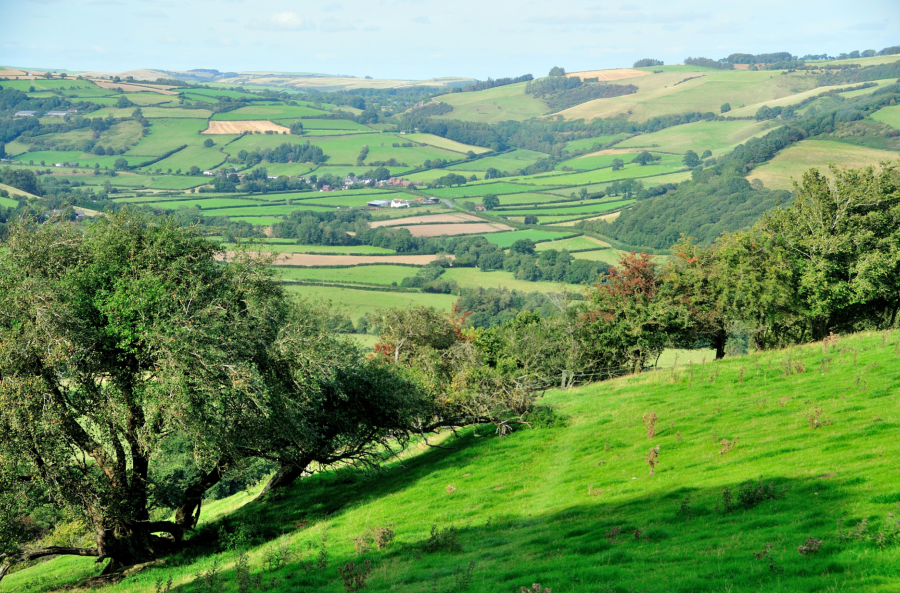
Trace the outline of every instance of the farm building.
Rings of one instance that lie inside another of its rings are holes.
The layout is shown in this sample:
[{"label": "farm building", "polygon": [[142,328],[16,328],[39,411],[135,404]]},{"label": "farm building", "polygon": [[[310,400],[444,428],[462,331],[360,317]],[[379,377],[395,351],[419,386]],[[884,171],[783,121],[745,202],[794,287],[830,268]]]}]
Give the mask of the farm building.
[{"label": "farm building", "polygon": [[17,117],[28,117],[35,116],[37,115],[37,111],[19,111],[15,113],[16,118]]},{"label": "farm building", "polygon": [[53,111],[49,111],[45,114],[48,116],[52,116],[63,117],[70,114],[76,113],[76,110],[55,110]]},{"label": "farm building", "polygon": [[390,207],[393,201],[390,200],[372,200],[374,201],[367,202],[367,206],[377,208],[381,208]]},{"label": "farm building", "polygon": [[408,200],[393,199],[390,203],[390,208],[409,208],[410,204]]}]

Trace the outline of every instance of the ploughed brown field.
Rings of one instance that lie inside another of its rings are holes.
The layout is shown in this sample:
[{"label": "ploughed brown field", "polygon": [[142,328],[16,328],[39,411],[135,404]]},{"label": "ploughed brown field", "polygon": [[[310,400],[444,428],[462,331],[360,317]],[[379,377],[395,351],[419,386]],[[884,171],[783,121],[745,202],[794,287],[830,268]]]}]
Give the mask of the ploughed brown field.
[{"label": "ploughed brown field", "polygon": [[481,218],[468,214],[436,214],[434,215],[425,215],[406,218],[375,221],[370,223],[370,228],[376,228],[388,226],[402,226],[435,223],[454,223],[472,221],[481,221]]},{"label": "ploughed brown field", "polygon": [[288,127],[275,124],[269,121],[262,120],[242,121],[227,121],[211,120],[207,129],[202,132],[202,134],[226,134],[230,135],[239,134],[243,132],[260,132],[273,131],[279,134],[286,133],[290,131]]},{"label": "ploughed brown field", "polygon": [[512,228],[502,224],[496,223],[463,223],[461,224],[425,224],[397,227],[398,228],[406,228],[414,236],[435,237],[445,235],[451,236],[456,235],[490,233],[513,230]]},{"label": "ploughed brown field", "polygon": [[578,77],[582,79],[595,77],[600,81],[613,81],[650,75],[653,73],[644,71],[627,68],[622,69],[598,70],[569,73],[566,74],[567,77]]}]

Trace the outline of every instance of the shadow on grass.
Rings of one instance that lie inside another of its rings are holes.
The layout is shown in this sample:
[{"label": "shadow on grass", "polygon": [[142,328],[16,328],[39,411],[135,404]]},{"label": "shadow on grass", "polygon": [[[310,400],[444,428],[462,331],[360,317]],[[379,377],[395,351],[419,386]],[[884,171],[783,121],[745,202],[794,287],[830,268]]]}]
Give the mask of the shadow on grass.
[{"label": "shadow on grass", "polygon": [[[595,591],[716,591],[724,590],[821,591],[823,578],[855,570],[853,558],[845,550],[868,544],[837,542],[835,521],[849,503],[850,491],[835,480],[815,478],[802,479],[771,477],[762,481],[730,484],[730,499],[721,488],[681,488],[620,501],[604,501],[602,496],[574,495],[551,512],[530,512],[525,500],[518,508],[508,505],[502,518],[478,517],[480,524],[460,520],[457,525],[462,552],[426,551],[425,540],[398,543],[384,550],[357,555],[332,556],[327,570],[305,568],[297,563],[265,572],[262,579],[274,591],[308,588],[342,590],[337,568],[351,561],[360,565],[367,559],[386,569],[373,588],[415,591],[450,590],[461,569],[473,561],[482,583],[478,591],[515,591],[536,581],[555,588]],[[193,539],[199,545],[172,558],[175,565],[218,551],[218,529],[232,532],[242,526],[252,526],[252,539],[247,545],[259,545],[407,488],[428,475],[442,461],[462,468],[485,448],[489,440],[466,435],[452,442],[456,450],[430,449],[376,476],[365,476],[348,468],[304,479],[271,500],[247,505],[197,532]],[[804,557],[796,551],[810,536],[825,542],[817,552]],[[184,592],[202,590],[197,584],[173,589]],[[222,572],[224,580],[234,583],[235,571]]]}]

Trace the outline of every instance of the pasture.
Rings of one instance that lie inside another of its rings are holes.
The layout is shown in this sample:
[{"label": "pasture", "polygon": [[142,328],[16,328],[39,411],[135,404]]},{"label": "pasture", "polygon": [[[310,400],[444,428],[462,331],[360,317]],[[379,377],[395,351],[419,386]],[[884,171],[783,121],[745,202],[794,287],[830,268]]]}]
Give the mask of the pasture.
[{"label": "pasture", "polygon": [[519,149],[493,156],[487,156],[482,158],[453,165],[447,168],[448,170],[459,171],[468,171],[483,172],[490,168],[495,168],[501,171],[515,172],[522,169],[549,155],[540,152],[523,149]]},{"label": "pasture", "polygon": [[497,214],[512,216],[524,216],[529,214],[539,216],[556,216],[569,217],[577,215],[587,215],[595,213],[600,213],[629,205],[635,200],[620,200],[600,201],[586,201],[585,205],[575,206],[545,207],[537,206],[533,208],[525,209],[514,209],[498,211],[493,211]]},{"label": "pasture", "polygon": [[324,255],[297,253],[284,253],[276,260],[276,265],[283,266],[353,266],[361,264],[408,264],[416,266],[426,265],[442,256],[438,255],[386,255],[382,256],[374,255]]},{"label": "pasture", "polygon": [[798,74],[782,75],[778,72],[762,71],[756,72],[733,70],[702,72],[666,72],[640,78],[631,79],[627,82],[638,87],[639,91],[635,94],[590,101],[560,112],[566,119],[584,119],[588,121],[599,117],[606,118],[622,115],[633,121],[644,121],[655,116],[700,112],[712,112],[718,114],[721,104],[728,102],[735,109],[744,106],[782,98],[815,88],[815,78]]},{"label": "pasture", "polygon": [[800,182],[804,171],[812,167],[818,167],[822,173],[828,174],[828,165],[833,164],[843,167],[860,167],[879,163],[883,161],[897,161],[898,153],[868,148],[830,140],[808,139],[799,142],[781,151],[770,161],[756,168],[747,175],[747,180],[760,179],[769,189],[792,189],[792,180]]},{"label": "pasture", "polygon": [[[567,200],[568,196],[539,193],[518,193],[516,194],[507,194],[497,197],[500,201],[500,207],[509,207],[524,204],[535,204],[542,203],[561,202]],[[566,190],[571,193],[574,188],[563,188],[558,191]]]},{"label": "pasture", "polygon": [[278,105],[252,105],[231,111],[221,113],[217,113],[212,116],[212,120],[252,120],[263,119],[267,120],[290,119],[297,119],[306,116],[311,116],[322,115],[327,112],[306,106],[292,106],[280,104]]},{"label": "pasture", "polygon": [[[214,168],[224,162],[228,158],[228,154],[221,152],[218,146],[209,147],[205,147],[201,145],[189,146],[151,165],[150,168],[154,170],[158,168],[165,172],[170,168],[174,171],[181,170],[186,173],[193,166],[197,166],[202,170]],[[138,162],[146,159],[133,159]],[[133,164],[129,159],[129,165]]]},{"label": "pasture", "polygon": [[[615,148],[649,148],[682,155],[688,150],[694,150],[699,156],[707,149],[711,150],[714,156],[719,156],[751,138],[763,135],[780,125],[780,120],[769,120],[764,122],[750,121],[703,121],[675,126],[657,132],[637,135],[617,144]],[[573,164],[582,159],[572,159]]]},{"label": "pasture", "polygon": [[586,236],[580,236],[547,242],[536,243],[536,251],[552,249],[559,251],[562,250],[575,251],[594,250],[611,247],[609,243]]},{"label": "pasture", "polygon": [[541,116],[550,110],[544,102],[525,93],[525,82],[475,92],[455,93],[439,96],[438,100],[453,106],[454,110],[441,116],[439,118],[488,123],[497,123],[510,120],[520,121]]},{"label": "pasture", "polygon": [[376,228],[388,226],[427,224],[444,223],[456,223],[474,221],[481,221],[481,218],[469,214],[455,213],[453,214],[442,214],[415,216],[398,220],[392,220],[374,221],[369,224],[370,228]]},{"label": "pasture", "polygon": [[479,197],[490,194],[499,195],[525,192],[533,188],[526,185],[503,182],[491,182],[493,183],[474,184],[470,184],[454,187],[424,190],[428,195],[443,198]]},{"label": "pasture", "polygon": [[571,285],[564,285],[552,282],[534,282],[516,279],[513,273],[500,270],[484,271],[478,268],[470,267],[450,267],[439,277],[444,280],[454,280],[460,288],[476,289],[480,287],[487,288],[504,288],[510,290],[515,290],[526,293],[531,292],[554,293],[562,292],[562,287],[567,286],[570,290],[578,288]]},{"label": "pasture", "polygon": [[401,135],[407,141],[411,141],[425,144],[464,154],[470,151],[477,155],[491,152],[490,148],[486,148],[462,143],[446,138],[430,134],[420,133],[414,133]]},{"label": "pasture", "polygon": [[404,278],[416,275],[418,268],[409,266],[385,265],[368,265],[342,268],[283,268],[278,270],[281,277],[287,281],[295,280],[328,282],[339,283],[343,282],[379,285],[399,285]]},{"label": "pasture", "polygon": [[533,229],[528,229],[490,235],[486,237],[488,241],[504,249],[509,248],[515,241],[523,239],[529,239],[537,243],[543,241],[551,241],[571,236],[573,233],[566,233]]},{"label": "pasture", "polygon": [[577,173],[541,175],[517,179],[524,182],[557,187],[562,186],[582,185],[620,180],[648,177],[673,173],[682,168],[658,164],[646,165],[626,164],[623,169],[613,172],[612,167]]},{"label": "pasture", "polygon": [[[391,255],[396,253],[392,250],[368,245],[329,246],[319,245],[300,245],[293,242],[281,243],[270,239],[256,243],[249,240],[246,246],[251,251],[258,251],[272,253],[300,253],[342,255]],[[222,243],[223,248],[230,249],[236,248],[235,244]]]},{"label": "pasture", "polygon": [[890,126],[900,131],[900,105],[896,105],[894,106],[884,107],[871,115],[871,118],[875,120]]},{"label": "pasture", "polygon": [[[458,298],[454,295],[432,294],[428,293],[363,290],[341,287],[326,287],[310,285],[288,285],[285,290],[302,298],[315,301],[329,302],[340,312],[346,315],[355,322],[366,313],[374,313],[375,309],[382,308],[423,306],[434,307],[446,313],[451,313],[453,304]],[[415,273],[415,268],[409,268],[411,272]]]}]

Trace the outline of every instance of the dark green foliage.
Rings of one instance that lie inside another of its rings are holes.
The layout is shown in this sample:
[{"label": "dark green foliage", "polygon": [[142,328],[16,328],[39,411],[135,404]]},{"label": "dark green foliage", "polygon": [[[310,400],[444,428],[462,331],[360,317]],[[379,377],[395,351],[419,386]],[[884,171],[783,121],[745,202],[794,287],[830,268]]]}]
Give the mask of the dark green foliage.
[{"label": "dark green foliage", "polygon": [[467,327],[488,328],[501,325],[515,318],[520,311],[535,312],[541,317],[547,317],[559,311],[544,293],[524,293],[504,288],[480,288],[461,290],[457,306],[462,311],[466,311],[466,323]]},{"label": "dark green foliage", "polygon": [[303,129],[303,125],[301,121],[296,121],[291,123],[290,128],[290,134],[295,135],[302,135]]},{"label": "dark green foliage", "polygon": [[796,57],[792,56],[789,52],[778,52],[755,55],[751,54],[735,53],[728,56],[725,61],[731,64],[768,64],[775,63],[796,61]]},{"label": "dark green foliage", "polygon": [[282,163],[292,162],[320,164],[325,162],[328,158],[320,147],[307,143],[299,144],[284,143],[273,149],[266,148],[252,152],[240,151],[237,156],[237,162],[242,162],[249,165],[255,165],[261,162]]},{"label": "dark green foliage", "polygon": [[500,206],[500,199],[496,195],[488,194],[483,197],[482,202],[486,210],[490,211]]},{"label": "dark green foliage", "polygon": [[624,212],[612,223],[601,221],[581,223],[586,227],[608,235],[632,245],[655,248],[669,248],[683,232],[705,243],[713,241],[719,234],[749,226],[766,211],[781,203],[788,203],[791,197],[789,192],[763,189],[753,190],[744,178],[754,167],[771,159],[781,150],[807,137],[831,133],[838,127],[861,119],[900,98],[900,85],[895,84],[878,89],[873,93],[848,100],[823,113],[811,113],[801,118],[792,118],[789,123],[759,138],[750,139],[722,158],[716,166],[705,170],[695,169],[692,181],[682,183],[672,193],[645,201]]},{"label": "dark green foliage", "polygon": [[660,60],[645,58],[646,59],[641,59],[635,62],[633,65],[634,68],[660,66],[664,65],[664,62]]},{"label": "dark green foliage", "polygon": [[551,76],[530,82],[526,85],[526,92],[544,101],[552,110],[561,110],[588,101],[600,98],[607,98],[636,93],[638,89],[633,85],[616,85],[598,82],[584,82],[578,77]]},{"label": "dark green foliage", "polygon": [[733,64],[709,59],[702,57],[692,58],[694,57],[689,57],[684,60],[684,64],[688,65],[699,66],[716,69],[728,70],[733,69]]},{"label": "dark green foliage", "polygon": [[43,194],[37,177],[32,170],[28,169],[20,168],[5,167],[0,173],[0,183],[14,187],[21,190],[39,196]]},{"label": "dark green foliage", "polygon": [[553,77],[563,77],[566,73],[564,68],[556,66],[554,66],[549,72],[548,76]]},{"label": "dark green foliage", "polygon": [[531,74],[528,74],[517,77],[510,77],[495,79],[488,78],[486,81],[478,81],[461,86],[452,87],[451,93],[464,92],[475,92],[497,87],[524,82],[530,81],[534,78]]}]

